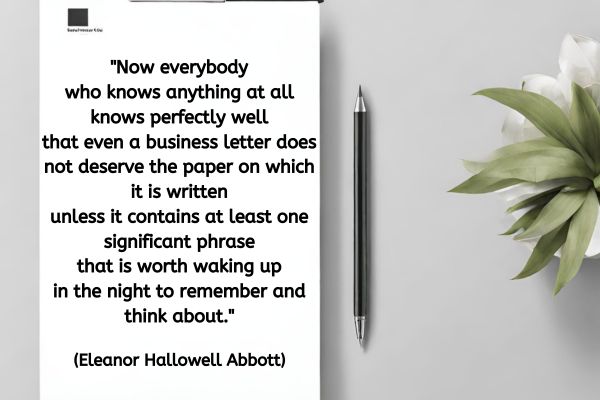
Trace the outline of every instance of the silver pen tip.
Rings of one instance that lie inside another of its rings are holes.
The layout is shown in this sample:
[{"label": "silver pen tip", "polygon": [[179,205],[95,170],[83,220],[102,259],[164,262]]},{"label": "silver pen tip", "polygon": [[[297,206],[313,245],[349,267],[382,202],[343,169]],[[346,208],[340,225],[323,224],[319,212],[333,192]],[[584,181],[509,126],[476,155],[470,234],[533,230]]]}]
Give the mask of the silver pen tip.
[{"label": "silver pen tip", "polygon": [[355,112],[366,112],[366,108],[362,92],[362,86],[359,86],[359,92],[356,100],[355,107]]},{"label": "silver pen tip", "polygon": [[363,315],[358,317],[354,317],[356,332],[357,338],[359,342],[360,345],[362,346],[365,334],[365,323],[366,319]]}]

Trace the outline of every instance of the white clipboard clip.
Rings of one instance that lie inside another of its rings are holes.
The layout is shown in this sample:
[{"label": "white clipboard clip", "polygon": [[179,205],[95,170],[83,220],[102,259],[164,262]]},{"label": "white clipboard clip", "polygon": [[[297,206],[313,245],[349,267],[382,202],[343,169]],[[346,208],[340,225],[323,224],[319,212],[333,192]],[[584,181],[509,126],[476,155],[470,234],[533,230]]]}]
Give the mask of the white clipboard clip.
[{"label": "white clipboard clip", "polygon": [[244,1],[299,1],[316,1],[321,4],[325,0],[128,0],[131,2],[193,2],[216,3],[223,3],[233,1],[231,2]]}]

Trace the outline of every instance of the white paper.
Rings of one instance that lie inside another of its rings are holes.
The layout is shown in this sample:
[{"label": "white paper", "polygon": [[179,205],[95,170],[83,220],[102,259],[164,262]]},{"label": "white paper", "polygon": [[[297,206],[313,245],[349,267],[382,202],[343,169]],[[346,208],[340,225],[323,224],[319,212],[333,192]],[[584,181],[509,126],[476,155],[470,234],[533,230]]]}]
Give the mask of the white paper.
[{"label": "white paper", "polygon": [[[276,140],[281,136],[319,139],[319,23],[317,2],[203,4],[199,3],[133,3],[123,0],[85,1],[41,0],[40,203],[40,352],[41,400],[222,399],[319,399],[319,149],[282,150],[273,146],[266,150],[172,150],[44,149],[41,138],[51,134],[62,139],[77,135],[80,146],[85,138],[141,137],[210,137],[249,135]],[[215,174],[208,178],[199,174],[120,174],[44,173],[46,163],[70,159],[76,164],[84,160],[145,163],[158,158],[171,162],[256,162],[260,164],[281,159],[310,160],[315,169],[313,174]],[[303,224],[213,224],[51,223],[51,212],[105,212],[108,219],[111,209],[120,209],[126,219],[128,212],[176,211],[198,212],[202,219],[208,210],[231,209],[239,211],[306,212],[309,221]],[[293,85],[294,100],[242,100],[238,103],[216,99],[189,102],[162,98],[156,100],[68,99],[64,88],[78,88],[80,84],[107,92],[107,86],[146,88],[192,87],[205,84],[237,87]],[[143,284],[179,287],[265,286],[267,295],[274,286],[305,287],[306,298],[222,299],[157,298],[125,300],[73,298],[73,286],[83,282],[103,288]],[[106,113],[160,113],[195,112],[212,109],[225,114],[267,109],[269,125],[234,125],[228,117],[220,128],[210,123],[157,125],[94,123],[91,110]],[[103,247],[107,237],[136,237],[140,234],[198,238],[209,234],[226,237],[254,237],[255,249],[129,249],[123,252]],[[251,278],[239,273],[137,273],[135,261],[183,259],[190,262],[220,259],[281,262],[283,270],[274,277],[256,270]],[[220,355],[222,365],[235,354],[285,357],[285,366],[145,366],[145,355],[185,357]],[[187,308],[194,311],[225,310],[226,323],[149,324],[125,322],[124,310],[132,308],[154,310],[160,307],[170,314]],[[131,184],[140,184],[145,195],[149,184],[166,188],[191,184],[228,188],[227,199],[131,199]],[[248,66],[243,79],[239,74],[202,75],[157,72],[161,63],[203,63],[208,60]],[[133,261],[133,273],[102,273],[80,273],[75,262],[87,258],[93,261]],[[85,355],[104,357],[101,365],[114,357],[140,356],[135,367],[83,366]],[[153,74],[119,74],[111,59],[156,64]],[[87,27],[68,27],[68,8],[88,8]],[[68,298],[55,298],[54,283],[70,290]]]}]

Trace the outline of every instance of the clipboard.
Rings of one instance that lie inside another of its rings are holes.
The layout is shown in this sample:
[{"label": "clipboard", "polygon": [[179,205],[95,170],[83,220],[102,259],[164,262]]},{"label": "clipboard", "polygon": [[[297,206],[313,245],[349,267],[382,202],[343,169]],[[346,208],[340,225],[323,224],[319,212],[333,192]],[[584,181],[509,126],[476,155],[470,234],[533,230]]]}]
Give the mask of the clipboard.
[{"label": "clipboard", "polygon": [[[128,1],[41,0],[40,7],[40,400],[189,399],[320,399],[320,109],[319,18],[317,1],[233,1],[225,8],[179,1],[176,6],[158,0],[148,7]],[[159,296],[157,285],[173,289]],[[68,147],[74,136],[80,148]],[[130,147],[138,139],[140,148]]]},{"label": "clipboard", "polygon": [[316,1],[321,4],[325,0],[128,0],[134,2],[195,2],[218,3],[232,2],[245,1],[276,1],[280,2],[293,1]]}]

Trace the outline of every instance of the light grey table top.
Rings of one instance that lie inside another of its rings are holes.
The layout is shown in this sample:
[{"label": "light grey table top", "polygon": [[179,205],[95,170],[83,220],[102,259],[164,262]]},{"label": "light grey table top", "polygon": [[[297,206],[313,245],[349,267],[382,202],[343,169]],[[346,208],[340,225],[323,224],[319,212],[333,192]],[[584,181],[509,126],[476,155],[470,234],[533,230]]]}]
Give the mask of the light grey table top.
[{"label": "light grey table top", "polygon": [[[526,281],[510,282],[528,256],[527,248],[498,235],[509,221],[498,198],[447,194],[447,190],[466,176],[458,159],[484,154],[501,143],[499,131],[505,111],[493,102],[469,96],[476,90],[491,86],[515,86],[523,74],[536,73],[556,74],[559,45],[567,31],[600,38],[600,3],[593,1],[525,1],[327,0],[322,9],[322,400],[395,399],[596,399],[600,390],[600,264],[587,261],[581,274],[555,299],[551,295],[556,265]],[[0,293],[0,399],[37,399],[37,145],[37,3],[23,0],[0,4],[0,33],[3,55],[0,65],[0,184],[0,280],[3,284]],[[362,83],[371,113],[371,166],[372,260],[369,340],[364,351],[358,347],[352,326],[352,110],[358,84]]]}]

